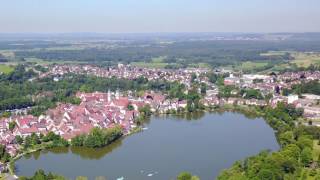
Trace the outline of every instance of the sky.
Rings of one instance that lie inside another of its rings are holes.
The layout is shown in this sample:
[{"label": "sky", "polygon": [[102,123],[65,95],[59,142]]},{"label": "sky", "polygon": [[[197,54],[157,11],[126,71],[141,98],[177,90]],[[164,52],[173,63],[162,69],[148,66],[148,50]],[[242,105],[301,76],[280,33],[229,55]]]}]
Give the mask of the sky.
[{"label": "sky", "polygon": [[59,33],[82,32],[115,33],[140,33],[163,32],[320,32],[320,0],[0,0],[0,33]]}]

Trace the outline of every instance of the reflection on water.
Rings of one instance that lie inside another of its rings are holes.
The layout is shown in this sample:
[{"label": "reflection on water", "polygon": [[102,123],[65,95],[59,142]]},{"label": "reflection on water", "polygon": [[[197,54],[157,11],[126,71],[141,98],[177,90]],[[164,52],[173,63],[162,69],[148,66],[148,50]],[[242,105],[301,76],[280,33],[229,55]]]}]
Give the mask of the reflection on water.
[{"label": "reflection on water", "polygon": [[203,117],[204,117],[206,113],[203,111],[199,111],[195,112],[189,113],[173,114],[173,115],[168,114],[158,115],[155,117],[159,117],[170,118],[176,120],[188,121],[199,120]]},{"label": "reflection on water", "polygon": [[[73,154],[79,155],[81,158],[91,160],[96,160],[100,159],[106,155],[106,154],[111,153],[114,149],[119,148],[122,144],[122,142],[125,137],[123,137],[109,145],[105,147],[101,148],[97,148],[77,147],[58,147],[44,150],[35,152],[31,154],[28,154],[24,156],[27,160],[33,157],[36,161],[40,156],[41,154],[43,155],[48,153],[59,154],[67,154],[70,152]],[[160,115],[157,117],[173,118],[176,120],[185,120],[189,121],[194,120],[200,120],[205,114],[204,112],[200,111],[199,112],[187,113],[183,114],[171,115]],[[144,123],[146,125],[150,123],[150,118],[148,118]]]},{"label": "reflection on water", "polygon": [[121,146],[123,138],[120,139],[105,147],[101,148],[97,148],[77,147],[57,147],[40,151],[35,152],[31,154],[28,154],[24,155],[24,158],[27,159],[33,158],[36,160],[41,156],[39,155],[44,155],[50,153],[57,154],[67,154],[70,152],[73,154],[78,155],[83,159],[93,160],[97,160],[102,158],[103,157],[107,154],[112,152],[115,149]]},{"label": "reflection on water", "polygon": [[99,148],[95,149],[91,148],[77,147],[71,147],[70,149],[73,154],[76,154],[80,156],[81,158],[86,159],[92,160],[93,159],[100,159],[105,156],[105,155],[110,153],[117,148],[119,148],[122,144],[122,139],[120,139],[103,148]]}]

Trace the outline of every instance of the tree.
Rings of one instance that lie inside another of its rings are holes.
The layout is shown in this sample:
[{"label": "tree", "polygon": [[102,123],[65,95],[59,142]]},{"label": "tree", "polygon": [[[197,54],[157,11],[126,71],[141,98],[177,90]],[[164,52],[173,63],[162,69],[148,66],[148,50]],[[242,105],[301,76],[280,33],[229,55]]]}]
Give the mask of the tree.
[{"label": "tree", "polygon": [[192,176],[192,174],[188,172],[182,172],[178,175],[177,180],[191,180]]},{"label": "tree", "polygon": [[65,180],[65,178],[61,176],[50,173],[48,173],[48,175],[41,169],[40,169],[36,171],[32,177],[27,177],[21,176],[20,175],[19,180]]},{"label": "tree", "polygon": [[263,169],[261,170],[260,170],[257,176],[258,176],[259,180],[271,180],[275,179],[272,171],[268,169]]},{"label": "tree", "polygon": [[196,78],[197,80],[197,75],[194,73],[192,73],[191,76],[191,83],[195,82]]},{"label": "tree", "polygon": [[19,144],[21,145],[23,142],[23,138],[21,136],[17,135],[16,137],[15,135],[15,141]]},{"label": "tree", "polygon": [[80,176],[76,177],[76,180],[88,180],[88,178],[84,176]]},{"label": "tree", "polygon": [[292,131],[288,131],[279,135],[279,140],[282,147],[283,145],[283,147],[288,145],[294,142],[295,140],[294,141],[294,136]]},{"label": "tree", "polygon": [[102,176],[99,176],[94,179],[96,180],[107,180],[106,177]]},{"label": "tree", "polygon": [[307,147],[306,147],[302,150],[301,155],[301,163],[305,166],[309,166],[312,160],[312,152],[311,148]]},{"label": "tree", "polygon": [[45,173],[41,168],[40,170],[36,171],[35,174],[32,179],[37,180],[46,180],[47,178],[46,174]]},{"label": "tree", "polygon": [[139,108],[139,112],[143,115],[142,116],[148,117],[149,116],[151,116],[152,112],[151,113],[151,108],[149,104],[145,105],[143,107]]},{"label": "tree", "polygon": [[71,145],[74,146],[83,146],[84,144],[84,143],[86,136],[84,135],[81,135],[77,136],[71,139]]},{"label": "tree", "polygon": [[236,87],[235,86],[231,86],[227,85],[229,86],[220,86],[219,89],[219,97],[224,97],[228,98],[232,96],[231,92],[234,90],[236,90]]},{"label": "tree", "polygon": [[9,161],[10,160],[10,156],[6,151],[6,146],[1,144],[0,145],[0,158],[1,162],[5,163]]},{"label": "tree", "polygon": [[26,149],[32,146],[32,140],[30,136],[27,136],[24,141],[24,148]]},{"label": "tree", "polygon": [[88,135],[80,135],[75,137],[71,139],[71,145],[74,146],[85,146],[91,148],[97,148],[105,146],[111,143],[116,140],[122,136],[122,128],[119,126],[115,126],[117,127],[107,129],[93,128]]},{"label": "tree", "polygon": [[132,104],[129,104],[127,107],[128,110],[130,111],[134,110],[134,108]]},{"label": "tree", "polygon": [[202,95],[205,95],[207,90],[207,85],[205,83],[201,83],[201,85],[200,90]]},{"label": "tree", "polygon": [[9,118],[11,116],[11,112],[6,111],[2,113],[2,117]]},{"label": "tree", "polygon": [[9,122],[9,130],[12,131],[13,131],[14,127],[15,129],[16,124],[13,120],[12,122]]},{"label": "tree", "polygon": [[40,144],[41,142],[37,134],[36,133],[32,133],[31,136],[31,144],[34,145]]},{"label": "tree", "polygon": [[300,157],[300,153],[301,151],[299,147],[295,144],[290,144],[286,146],[285,146],[281,152],[280,152],[283,157],[285,157],[289,159],[295,159],[293,160],[298,161]]},{"label": "tree", "polygon": [[245,97],[243,98],[250,99],[263,99],[263,97],[260,91],[255,89],[244,89],[239,93],[243,94],[241,95]]},{"label": "tree", "polygon": [[62,137],[61,136],[56,134],[51,131],[45,136],[44,136],[41,138],[43,142],[47,142],[51,141],[58,140]]},{"label": "tree", "polygon": [[295,143],[301,148],[299,149],[304,149],[305,147],[309,147],[311,150],[313,146],[313,142],[312,139],[308,136],[304,135],[300,137],[299,137],[297,142]]}]

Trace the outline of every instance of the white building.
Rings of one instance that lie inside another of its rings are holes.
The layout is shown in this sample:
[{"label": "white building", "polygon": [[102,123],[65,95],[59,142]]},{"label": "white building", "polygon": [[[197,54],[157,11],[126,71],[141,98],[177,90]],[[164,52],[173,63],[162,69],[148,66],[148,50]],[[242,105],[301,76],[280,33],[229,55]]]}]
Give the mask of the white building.
[{"label": "white building", "polygon": [[288,98],[288,104],[291,104],[295,101],[299,99],[299,96],[297,95],[289,95]]}]

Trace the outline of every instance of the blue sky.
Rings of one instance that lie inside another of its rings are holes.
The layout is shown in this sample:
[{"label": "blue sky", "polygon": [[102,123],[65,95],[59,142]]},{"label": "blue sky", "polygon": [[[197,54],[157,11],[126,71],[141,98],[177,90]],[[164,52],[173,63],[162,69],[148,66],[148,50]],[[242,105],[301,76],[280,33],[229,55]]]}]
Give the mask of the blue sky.
[{"label": "blue sky", "polygon": [[170,32],[320,32],[320,0],[0,0],[0,32],[24,33],[31,32],[98,32],[115,33]]}]

